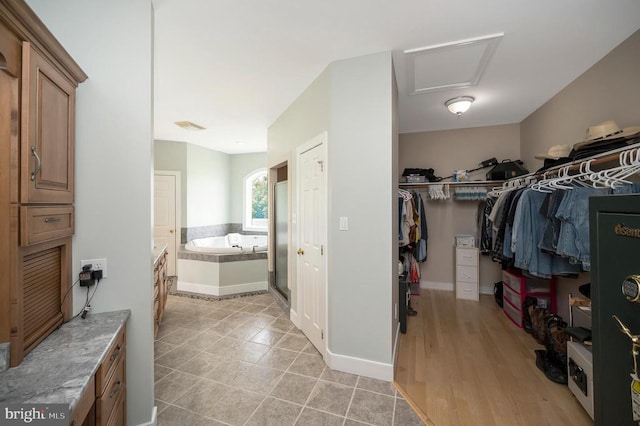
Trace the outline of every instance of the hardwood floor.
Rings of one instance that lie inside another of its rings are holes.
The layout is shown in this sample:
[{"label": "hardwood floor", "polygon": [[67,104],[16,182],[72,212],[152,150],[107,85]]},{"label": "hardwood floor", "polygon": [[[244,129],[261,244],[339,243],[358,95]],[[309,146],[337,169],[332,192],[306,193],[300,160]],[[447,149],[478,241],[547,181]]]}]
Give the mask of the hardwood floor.
[{"label": "hardwood floor", "polygon": [[418,311],[418,316],[408,318],[407,334],[400,335],[395,382],[431,422],[436,426],[459,425],[489,425],[528,426],[553,425],[564,426],[593,425],[592,420],[566,386],[550,382],[536,366],[534,350],[543,348],[531,336],[515,326],[504,314],[491,296],[481,295],[480,302],[456,300],[454,292],[421,289],[423,294],[412,298],[412,307]]}]

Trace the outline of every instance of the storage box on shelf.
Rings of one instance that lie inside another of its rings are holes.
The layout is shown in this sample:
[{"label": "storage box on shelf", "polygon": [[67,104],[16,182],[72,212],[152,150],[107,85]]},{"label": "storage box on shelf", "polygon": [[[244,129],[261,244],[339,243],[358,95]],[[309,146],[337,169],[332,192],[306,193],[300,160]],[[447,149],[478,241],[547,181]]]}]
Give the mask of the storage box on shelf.
[{"label": "storage box on shelf", "polygon": [[523,327],[523,305],[526,297],[528,296],[536,298],[538,306],[545,308],[556,313],[555,279],[543,279],[527,277],[513,270],[503,271],[503,309],[508,318],[519,327]]}]

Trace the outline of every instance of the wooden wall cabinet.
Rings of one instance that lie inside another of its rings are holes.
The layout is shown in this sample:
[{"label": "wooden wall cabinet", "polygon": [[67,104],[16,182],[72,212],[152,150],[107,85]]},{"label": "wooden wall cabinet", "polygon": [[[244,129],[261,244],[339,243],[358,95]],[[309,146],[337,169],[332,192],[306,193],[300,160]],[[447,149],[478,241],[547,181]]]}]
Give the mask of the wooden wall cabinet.
[{"label": "wooden wall cabinet", "polygon": [[30,42],[23,42],[22,77],[21,158],[21,171],[20,176],[21,186],[20,201],[24,204],[42,203],[55,204],[72,204],[74,200],[74,149],[75,85],[71,82],[40,54],[32,46]]},{"label": "wooden wall cabinet", "polygon": [[19,365],[26,354],[57,327],[71,317],[72,296],[68,293],[73,281],[71,274],[71,236],[73,232],[75,95],[76,86],[88,78],[23,0],[1,0],[0,5],[0,343],[10,342],[10,366]]}]

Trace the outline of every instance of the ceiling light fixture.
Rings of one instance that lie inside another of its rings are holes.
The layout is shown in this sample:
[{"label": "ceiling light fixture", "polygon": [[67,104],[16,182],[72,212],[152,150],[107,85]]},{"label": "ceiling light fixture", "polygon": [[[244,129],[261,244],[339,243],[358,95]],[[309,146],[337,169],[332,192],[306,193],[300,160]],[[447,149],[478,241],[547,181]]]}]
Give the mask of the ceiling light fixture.
[{"label": "ceiling light fixture", "polygon": [[468,110],[475,99],[469,96],[461,96],[459,97],[453,98],[446,101],[445,105],[451,113],[455,114],[458,116],[460,116]]},{"label": "ceiling light fixture", "polygon": [[196,124],[189,121],[178,121],[173,123],[186,130],[194,131],[205,130],[205,129],[206,128]]}]

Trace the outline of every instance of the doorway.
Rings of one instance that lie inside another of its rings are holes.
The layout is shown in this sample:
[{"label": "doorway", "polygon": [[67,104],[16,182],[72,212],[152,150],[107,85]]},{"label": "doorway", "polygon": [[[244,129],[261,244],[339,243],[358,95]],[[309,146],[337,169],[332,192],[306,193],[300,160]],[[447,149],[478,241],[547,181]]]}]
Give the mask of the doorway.
[{"label": "doorway", "polygon": [[169,276],[177,276],[176,256],[178,245],[181,240],[177,237],[178,231],[177,223],[180,223],[180,199],[179,195],[180,181],[180,172],[174,171],[155,171],[154,176],[154,229],[153,236],[155,245],[167,244],[168,261],[167,272]]},{"label": "doorway", "polygon": [[297,151],[297,207],[298,218],[297,247],[297,291],[298,295],[297,312],[300,322],[300,328],[320,353],[324,356],[325,352],[324,336],[326,313],[327,286],[326,281],[326,222],[327,212],[326,189],[327,182],[326,155],[327,133],[325,132],[300,147]]}]

